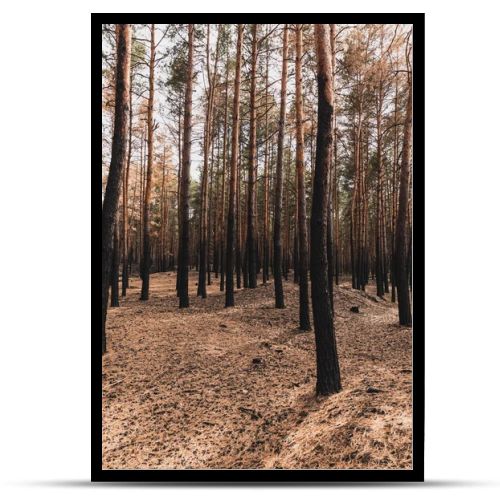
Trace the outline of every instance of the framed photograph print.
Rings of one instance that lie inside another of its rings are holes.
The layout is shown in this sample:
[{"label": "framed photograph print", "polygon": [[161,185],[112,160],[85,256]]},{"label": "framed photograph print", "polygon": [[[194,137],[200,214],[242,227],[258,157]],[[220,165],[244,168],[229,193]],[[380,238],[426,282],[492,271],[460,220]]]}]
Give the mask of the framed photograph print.
[{"label": "framed photograph print", "polygon": [[424,152],[424,14],[92,14],[93,220],[97,230],[93,240],[93,314],[92,367],[92,481],[246,482],[424,481],[424,242],[423,219]]}]

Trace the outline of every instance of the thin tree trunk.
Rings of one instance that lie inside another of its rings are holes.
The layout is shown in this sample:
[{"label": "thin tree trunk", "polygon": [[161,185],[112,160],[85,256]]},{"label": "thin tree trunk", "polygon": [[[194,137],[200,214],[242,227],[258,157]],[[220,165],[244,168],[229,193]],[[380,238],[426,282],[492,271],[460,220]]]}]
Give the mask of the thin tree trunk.
[{"label": "thin tree trunk", "polygon": [[377,177],[376,200],[375,239],[375,248],[376,262],[375,266],[376,274],[376,278],[377,296],[384,298],[386,277],[385,254],[384,231],[385,222],[384,217],[384,200],[383,196],[384,174],[384,168],[382,162],[382,122],[383,100],[383,88],[382,75],[379,71],[378,92],[376,102],[376,119],[377,141]]},{"label": "thin tree trunk", "polygon": [[151,31],[150,57],[149,68],[149,94],[147,114],[147,144],[148,148],[147,171],[143,213],[143,260],[142,279],[141,300],[149,300],[149,280],[151,262],[150,233],[151,189],[153,169],[154,146],[153,127],[154,88],[155,45],[155,25],[151,24]]},{"label": "thin tree trunk", "polygon": [[265,285],[269,278],[269,185],[268,181],[269,175],[269,166],[268,161],[269,157],[268,152],[268,145],[269,139],[268,135],[269,131],[268,124],[268,91],[269,69],[269,51],[267,51],[266,56],[265,94],[265,136],[264,175],[263,179],[264,185],[264,199],[263,234],[263,239],[262,280]]},{"label": "thin tree trunk", "polygon": [[236,64],[234,88],[232,128],[231,151],[231,157],[229,183],[228,212],[227,225],[226,260],[226,280],[225,307],[234,307],[234,283],[233,274],[234,270],[235,244],[235,222],[237,171],[239,146],[239,113],[241,58],[243,33],[243,25],[239,23],[238,29]]},{"label": "thin tree trunk", "polygon": [[399,139],[397,122],[398,118],[398,76],[396,73],[394,118],[394,143],[393,160],[392,183],[392,201],[391,205],[392,209],[391,220],[391,302],[396,302],[396,288],[395,265],[395,245],[396,223],[397,204],[396,197],[396,178],[399,149]]},{"label": "thin tree trunk", "polygon": [[[334,201],[334,240],[335,272],[335,284],[339,286],[339,279],[341,258],[340,257],[341,250],[340,239],[340,225],[339,202],[339,191],[338,187],[339,183],[338,178],[337,143],[337,126],[335,97],[334,93],[334,142],[333,146],[334,166],[334,194],[335,192]],[[335,78],[333,78],[333,85],[335,89]]]},{"label": "thin tree trunk", "polygon": [[123,185],[122,202],[123,206],[122,221],[123,226],[122,235],[123,242],[122,255],[122,296],[126,297],[126,291],[129,286],[128,264],[129,258],[128,254],[129,246],[128,228],[129,224],[128,207],[128,192],[130,168],[131,161],[132,147],[133,110],[132,107],[132,92],[133,74],[131,70],[130,75],[129,110],[129,129],[128,142],[127,163]]},{"label": "thin tree trunk", "polygon": [[239,153],[237,167],[237,179],[236,202],[236,248],[235,252],[236,278],[237,288],[240,289],[242,285],[241,283],[242,271],[242,231],[241,208],[241,148],[239,145],[238,150]]},{"label": "thin tree trunk", "polygon": [[286,116],[286,101],[287,79],[288,55],[288,25],[285,24],[283,32],[283,46],[280,105],[278,137],[275,191],[274,228],[274,253],[273,268],[275,292],[275,308],[285,308],[282,279],[282,230],[281,232],[282,216],[283,186],[283,162],[284,132]]},{"label": "thin tree trunk", "polygon": [[210,63],[210,23],[207,27],[206,56],[206,62],[208,86],[207,95],[207,109],[205,119],[204,144],[204,159],[201,186],[201,209],[200,232],[200,259],[197,295],[206,298],[207,294],[206,290],[208,267],[209,242],[208,225],[208,179],[209,175],[208,168],[212,134],[212,116],[215,88],[215,81],[217,73],[218,53],[219,55],[220,28],[218,33],[216,53],[213,73],[211,72]]},{"label": "thin tree trunk", "polygon": [[182,130],[183,126],[182,117],[181,107],[179,105],[178,124],[178,158],[179,164],[178,164],[177,187],[177,219],[178,231],[177,254],[177,264],[176,283],[176,287],[177,297],[180,297],[179,290],[180,274],[179,265],[179,261],[181,250],[181,233],[180,233],[182,214],[181,191],[182,167],[182,148],[183,144],[182,137]]},{"label": "thin tree trunk", "polygon": [[226,173],[227,136],[228,134],[227,126],[228,114],[228,89],[229,67],[229,48],[227,52],[226,68],[225,95],[224,120],[223,143],[223,155],[222,162],[223,160],[222,173],[222,187],[220,221],[220,232],[221,232],[219,253],[220,257],[220,291],[224,291],[226,270],[225,263],[226,258],[225,253],[224,237],[226,205],[226,184],[225,186]]},{"label": "thin tree trunk", "polygon": [[255,208],[255,189],[256,167],[256,107],[255,103],[256,97],[257,46],[257,24],[252,25],[252,46],[251,69],[250,108],[250,130],[249,149],[248,172],[247,207],[247,227],[246,250],[246,260],[248,272],[248,288],[256,288],[257,284],[256,227],[255,226],[256,215]]},{"label": "thin tree trunk", "polygon": [[[327,224],[327,245],[328,267],[328,282],[330,303],[333,311],[333,301],[334,266],[334,255],[337,249],[334,249],[333,209],[334,205],[333,195],[334,193],[334,182],[333,173],[337,166],[332,164],[336,159],[332,153],[331,156],[331,162],[328,177],[328,197]],[[335,62],[336,42],[335,38],[336,34],[336,29],[335,24],[330,24],[330,40],[332,59],[332,82],[333,94],[335,91]],[[335,109],[334,109],[332,121],[335,121]]]},{"label": "thin tree trunk", "polygon": [[303,128],[302,77],[302,25],[296,25],[296,51],[295,64],[296,96],[296,159],[297,181],[298,221],[299,272],[300,288],[300,304],[299,325],[300,329],[306,331],[311,329],[309,314],[309,296],[308,273],[308,247],[306,213],[305,186],[304,175],[304,145]]}]

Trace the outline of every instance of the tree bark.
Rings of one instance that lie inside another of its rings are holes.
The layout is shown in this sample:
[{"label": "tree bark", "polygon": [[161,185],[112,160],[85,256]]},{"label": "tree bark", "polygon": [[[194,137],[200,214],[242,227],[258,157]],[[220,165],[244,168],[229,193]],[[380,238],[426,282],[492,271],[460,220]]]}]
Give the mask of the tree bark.
[{"label": "tree bark", "polygon": [[224,122],[223,139],[222,178],[220,224],[220,229],[221,233],[219,253],[220,257],[220,291],[224,291],[225,283],[225,259],[226,261],[225,252],[224,231],[225,227],[224,220],[225,222],[226,204],[226,158],[227,154],[228,116],[228,89],[229,67],[229,49],[227,49],[226,71],[225,88]]},{"label": "tree bark", "polygon": [[341,391],[341,381],[332,311],[328,293],[328,265],[326,244],[327,232],[328,178],[332,141],[333,94],[331,53],[329,45],[329,30],[327,24],[314,24],[317,57],[318,103],[318,120],[316,150],[316,159],[314,177],[311,222],[311,245],[313,257],[311,261],[312,301],[316,348],[317,370],[317,379],[316,390],[317,394],[326,395]]},{"label": "tree bark", "polygon": [[382,121],[383,99],[383,84],[381,71],[379,68],[379,77],[376,101],[376,120],[377,142],[377,176],[376,199],[375,242],[376,265],[375,263],[377,296],[383,298],[385,291],[385,255],[384,232],[384,201],[383,196],[384,170],[382,162]]},{"label": "tree bark", "polygon": [[179,227],[179,233],[180,243],[178,263],[179,283],[178,282],[179,304],[180,309],[189,307],[188,281],[189,267],[189,195],[191,152],[192,114],[193,68],[194,24],[188,24],[188,53],[184,111],[183,151],[182,158],[181,190],[180,194],[181,206],[181,217]]},{"label": "tree bark", "polygon": [[119,307],[119,275],[120,253],[119,241],[118,230],[118,223],[115,223],[113,242],[113,252],[111,270],[111,307]]},{"label": "tree bark", "polygon": [[257,24],[252,25],[252,45],[251,68],[250,110],[250,129],[249,148],[248,171],[247,206],[247,227],[246,250],[246,260],[248,275],[248,288],[256,288],[257,284],[257,266],[256,243],[256,234],[255,221],[256,217],[255,208],[255,189],[256,167],[256,107],[255,103],[256,97],[257,46]]},{"label": "tree bark", "polygon": [[141,295],[140,299],[145,301],[149,299],[149,281],[151,262],[150,233],[151,189],[153,169],[154,150],[153,123],[154,91],[155,42],[155,25],[151,24],[149,74],[149,95],[147,113],[147,144],[148,148],[147,169],[145,190],[143,214],[143,258],[142,281]]},{"label": "tree bark", "polygon": [[285,308],[282,279],[282,229],[281,231],[282,219],[283,187],[283,160],[284,138],[284,132],[286,116],[286,98],[287,82],[288,60],[288,25],[285,24],[283,32],[283,46],[282,67],[280,101],[280,109],[278,135],[275,190],[274,227],[274,253],[273,268],[275,292],[275,308]]},{"label": "tree bark", "polygon": [[210,69],[210,24],[207,25],[206,62],[208,86],[207,93],[207,108],[205,118],[204,143],[204,158],[201,187],[201,209],[200,232],[200,259],[197,295],[203,298],[207,297],[206,287],[207,281],[207,273],[209,273],[208,262],[208,255],[209,251],[208,244],[209,239],[208,226],[208,180],[209,174],[208,170],[209,156],[212,140],[212,117],[215,89],[215,81],[217,73],[217,69],[220,41],[220,28],[217,37],[215,61],[213,74]]},{"label": "tree bark", "polygon": [[231,157],[229,183],[228,214],[227,223],[226,260],[226,280],[225,307],[234,307],[234,281],[233,276],[234,268],[235,246],[235,221],[237,172],[239,145],[239,111],[241,60],[243,29],[243,25],[239,23],[238,29],[236,64],[234,88],[232,128],[231,151]]},{"label": "tree bark", "polygon": [[410,76],[408,95],[406,106],[406,115],[404,128],[399,197],[399,207],[396,227],[395,250],[395,272],[398,303],[399,319],[401,325],[406,326],[411,326],[412,322],[411,304],[408,283],[408,274],[406,264],[407,257],[406,248],[407,215],[409,192],[409,173],[411,142],[412,116],[412,85]]},{"label": "tree bark", "polygon": [[129,125],[128,118],[129,109],[131,40],[131,28],[129,24],[117,24],[116,28],[117,46],[117,58],[116,69],[114,130],[112,144],[111,160],[102,210],[102,328],[101,332],[102,348],[102,354],[106,353],[106,330],[105,332],[111,268],[113,231],[116,221],[122,176],[125,166],[128,129]]},{"label": "tree bark", "polygon": [[129,227],[128,204],[128,190],[132,148],[132,128],[133,118],[132,95],[133,74],[131,70],[130,75],[129,110],[129,127],[128,142],[127,163],[123,182],[122,207],[123,211],[122,216],[123,221],[122,242],[123,246],[122,251],[122,296],[125,297],[127,288],[129,288],[129,276],[128,272],[129,258],[128,254],[129,246],[128,227]]},{"label": "tree bark", "polygon": [[299,325],[300,329],[306,331],[311,329],[309,314],[309,295],[308,272],[308,247],[306,213],[305,186],[304,175],[304,146],[303,123],[302,82],[302,25],[296,25],[296,44],[295,67],[296,97],[296,150],[297,191],[298,209],[298,227],[299,269],[300,304]]},{"label": "tree bark", "polygon": [[[334,247],[333,209],[334,205],[334,180],[333,173],[337,166],[332,164],[336,159],[332,153],[331,155],[331,161],[328,178],[328,198],[327,221],[327,245],[328,267],[328,276],[329,294],[332,311],[334,311],[333,307],[334,269],[334,261],[336,250]],[[336,34],[336,29],[335,24],[330,24],[330,42],[332,58],[332,91],[335,92],[335,62],[336,42],[335,38]],[[332,121],[335,121],[335,109],[334,109]]]}]

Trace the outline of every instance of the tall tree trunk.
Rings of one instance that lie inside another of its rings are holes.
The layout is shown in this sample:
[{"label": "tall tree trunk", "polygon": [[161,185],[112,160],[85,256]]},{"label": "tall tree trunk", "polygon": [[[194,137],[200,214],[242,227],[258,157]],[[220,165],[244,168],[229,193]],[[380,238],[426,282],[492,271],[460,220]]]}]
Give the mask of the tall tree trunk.
[{"label": "tall tree trunk", "polygon": [[178,262],[179,284],[178,282],[179,304],[180,309],[189,307],[188,283],[189,267],[189,195],[191,152],[192,114],[193,68],[194,24],[188,24],[188,52],[185,96],[184,109],[184,123],[183,144],[182,163],[181,186],[180,201],[181,199],[181,217],[179,227],[179,231],[180,245]]},{"label": "tall tree trunk", "polygon": [[157,259],[158,263],[157,265],[160,272],[166,272],[166,234],[168,223],[168,208],[167,204],[168,198],[167,192],[168,188],[168,172],[166,177],[166,142],[164,148],[162,166],[162,180],[160,202],[160,226],[158,240],[158,254]]},{"label": "tall tree trunk", "polygon": [[[302,82],[302,25],[298,24],[296,27],[296,46],[295,69],[296,91],[296,150],[297,190],[298,212],[298,237],[299,257],[300,303],[299,326],[301,330],[310,330],[309,305],[308,262],[308,247],[306,213],[305,186],[304,175],[304,146],[303,123]],[[328,168],[325,173],[328,174]]]},{"label": "tall tree trunk", "polygon": [[[333,306],[334,270],[334,261],[336,250],[334,246],[333,209],[334,205],[334,180],[333,173],[337,166],[332,164],[336,159],[332,153],[331,158],[332,162],[330,166],[328,178],[328,198],[327,221],[327,245],[328,267],[328,278],[329,294],[332,312],[334,312]],[[332,59],[332,83],[333,93],[335,93],[335,73],[336,29],[335,24],[330,24],[330,40]],[[334,109],[332,121],[335,121],[335,109]]]},{"label": "tall tree trunk", "polygon": [[122,175],[126,161],[127,138],[129,124],[128,119],[130,100],[129,94],[130,90],[131,28],[129,24],[116,24],[117,52],[115,87],[115,103],[114,126],[110,167],[106,187],[102,210],[102,327],[101,334],[102,354],[106,353],[106,331],[105,331],[110,282],[113,236],[119,200]]},{"label": "tall tree trunk", "polygon": [[400,324],[406,326],[411,326],[412,322],[411,305],[408,283],[408,275],[406,265],[407,256],[406,251],[406,245],[407,217],[409,193],[409,182],[412,118],[412,85],[410,76],[409,81],[409,88],[406,109],[406,115],[404,127],[403,144],[402,154],[398,214],[396,227],[395,250],[395,271],[398,302],[399,318]]},{"label": "tall tree trunk", "polygon": [[382,76],[383,75],[379,74],[378,91],[376,102],[376,118],[377,140],[377,181],[376,194],[375,243],[376,265],[375,263],[376,275],[376,280],[377,296],[384,298],[385,288],[385,256],[384,233],[384,219],[383,215],[384,207],[383,193],[384,175],[384,168],[382,162],[382,119],[383,99]]},{"label": "tall tree trunk", "polygon": [[207,253],[206,270],[207,279],[206,284],[211,285],[211,269],[210,263],[213,262],[212,249],[210,243],[213,231],[213,218],[212,214],[213,210],[213,184],[214,162],[214,153],[215,141],[212,141],[211,151],[210,170],[209,182],[208,199],[208,213],[207,228],[206,251]]},{"label": "tall tree trunk", "polygon": [[128,254],[129,246],[128,228],[129,224],[128,207],[128,190],[132,148],[132,128],[133,118],[132,95],[133,74],[131,70],[130,75],[129,110],[129,129],[128,142],[127,163],[125,172],[125,176],[123,180],[122,207],[123,211],[122,216],[122,222],[123,226],[122,235],[123,242],[122,253],[122,296],[126,297],[126,291],[129,286],[128,264],[129,258]]},{"label": "tall tree trunk", "polygon": [[142,127],[141,132],[140,162],[140,171],[139,194],[139,209],[138,232],[136,240],[137,252],[139,264],[139,274],[142,281],[142,246],[143,238],[142,240],[143,226],[143,210],[144,188],[144,179],[145,163],[146,155],[144,151],[145,142],[144,137],[144,127]]},{"label": "tall tree trunk", "polygon": [[241,149],[239,145],[238,149],[239,153],[237,167],[237,179],[236,202],[236,248],[235,252],[236,278],[237,288],[240,289],[242,285],[241,281],[242,275],[242,252],[243,240],[242,236],[241,203],[241,156],[242,158]]},{"label": "tall tree trunk", "polygon": [[396,73],[395,94],[394,121],[394,143],[393,160],[392,183],[392,201],[391,205],[392,209],[391,224],[391,302],[396,302],[395,250],[396,220],[397,214],[396,183],[399,149],[398,120],[398,76]]},{"label": "tall tree trunk", "polygon": [[268,91],[269,69],[269,50],[267,50],[266,55],[265,93],[265,142],[264,165],[264,175],[263,179],[264,185],[264,198],[263,231],[263,246],[262,253],[263,257],[262,262],[262,280],[265,285],[269,278],[269,181],[269,153],[268,145],[269,141],[268,132],[269,134],[268,119]]},{"label": "tall tree trunk", "polygon": [[[334,203],[333,207],[334,211],[334,246],[335,268],[335,284],[339,286],[339,279],[341,258],[340,257],[341,250],[340,239],[340,225],[339,202],[339,189],[337,151],[337,119],[335,99],[335,93],[334,96],[334,141],[333,145],[334,167]],[[333,86],[335,89],[335,78],[333,78]]]},{"label": "tall tree trunk", "polygon": [[220,259],[220,291],[224,291],[225,277],[225,259],[226,261],[225,250],[224,237],[226,205],[226,166],[227,144],[227,138],[228,132],[227,128],[228,112],[228,89],[229,67],[229,50],[227,49],[226,71],[225,86],[224,126],[223,135],[222,181],[222,185],[220,221],[220,247],[219,251]]},{"label": "tall tree trunk", "polygon": [[329,30],[327,24],[314,24],[318,70],[318,119],[316,152],[311,219],[311,245],[313,257],[311,262],[312,302],[316,346],[317,374],[316,393],[324,395],[335,393],[341,391],[341,381],[332,311],[328,293],[328,265],[326,245],[327,230],[326,225],[327,220],[328,192],[328,171],[331,159],[333,98],[331,53],[329,43]]},{"label": "tall tree trunk", "polygon": [[232,129],[231,148],[231,157],[229,181],[228,213],[227,224],[226,261],[226,280],[225,307],[230,307],[234,306],[234,281],[233,276],[234,268],[235,246],[235,222],[237,171],[239,146],[239,113],[241,58],[243,33],[243,25],[239,23],[238,28],[237,48],[233,105]]},{"label": "tall tree trunk", "polygon": [[147,172],[144,201],[143,216],[143,260],[142,279],[141,300],[149,300],[149,288],[151,259],[150,238],[151,185],[152,181],[154,152],[153,121],[154,93],[154,77],[155,55],[155,25],[152,23],[151,28],[149,74],[149,95],[147,113],[147,143],[148,149]]},{"label": "tall tree trunk", "polygon": [[181,236],[180,231],[182,215],[181,190],[182,168],[182,161],[183,139],[182,135],[183,121],[181,106],[179,106],[178,123],[178,159],[177,190],[177,220],[178,230],[177,253],[177,262],[176,285],[177,298],[180,296],[179,291],[180,274],[179,265],[179,261],[181,250]]},{"label": "tall tree trunk", "polygon": [[218,32],[216,48],[216,53],[213,73],[211,72],[210,63],[210,23],[207,27],[206,58],[206,63],[208,87],[207,92],[207,108],[205,118],[204,145],[204,158],[201,187],[201,209],[200,232],[200,259],[197,295],[203,298],[207,297],[206,287],[207,273],[209,273],[208,264],[209,243],[208,224],[208,179],[209,175],[208,168],[212,134],[212,116],[215,88],[215,81],[217,73],[218,53],[219,55],[220,27]]},{"label": "tall tree trunk", "polygon": [[256,104],[255,106],[256,94],[257,50],[257,24],[252,25],[252,45],[251,68],[250,110],[250,128],[249,149],[248,172],[247,207],[247,227],[246,250],[246,260],[248,272],[248,288],[256,288],[257,284],[257,266],[256,243],[256,234],[255,221],[256,217],[255,208],[255,190],[256,168]]},{"label": "tall tree trunk", "polygon": [[289,134],[287,163],[286,176],[285,205],[285,240],[284,263],[284,269],[283,271],[285,280],[288,280],[288,277],[290,265],[291,239],[290,208],[290,183],[291,171],[291,134]]},{"label": "tall tree trunk", "polygon": [[283,162],[284,132],[286,116],[286,100],[288,61],[288,25],[285,24],[283,32],[283,46],[282,67],[280,101],[280,109],[278,135],[278,142],[275,189],[274,228],[274,253],[273,268],[275,292],[275,308],[285,308],[282,279],[282,234],[281,230],[282,216],[283,186]]}]

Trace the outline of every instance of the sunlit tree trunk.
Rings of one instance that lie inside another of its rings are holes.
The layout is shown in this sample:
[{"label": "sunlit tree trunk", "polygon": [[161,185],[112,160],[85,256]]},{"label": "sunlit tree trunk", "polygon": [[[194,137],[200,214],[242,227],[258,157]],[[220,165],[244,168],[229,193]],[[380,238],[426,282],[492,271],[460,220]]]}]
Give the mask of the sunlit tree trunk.
[{"label": "sunlit tree trunk", "polygon": [[248,288],[256,288],[257,284],[257,266],[256,243],[256,228],[255,221],[256,217],[255,206],[256,155],[256,106],[255,102],[256,98],[257,46],[257,30],[258,24],[252,25],[252,45],[251,68],[250,107],[250,131],[249,148],[248,171],[247,202],[247,226],[246,249],[246,261],[248,273]]},{"label": "sunlit tree trunk", "polygon": [[277,156],[275,190],[274,227],[274,255],[273,268],[275,292],[275,304],[276,308],[285,308],[282,279],[282,229],[281,231],[282,217],[283,181],[283,161],[284,133],[286,114],[286,98],[287,82],[288,60],[288,25],[285,24],[283,32],[282,67],[280,101],[280,109],[278,135]]},{"label": "sunlit tree trunk", "polygon": [[[306,211],[304,170],[304,148],[303,125],[302,80],[302,25],[296,25],[296,46],[295,69],[296,91],[296,150],[297,190],[298,212],[298,230],[297,234],[298,238],[299,258],[300,304],[299,325],[301,330],[307,330],[311,329],[309,315],[309,296],[308,273],[308,245],[307,234]],[[325,174],[328,175],[328,168]]]},{"label": "sunlit tree trunk", "polygon": [[153,121],[154,93],[154,78],[155,56],[155,25],[151,24],[149,74],[149,94],[147,114],[147,144],[148,148],[147,169],[145,190],[143,214],[143,260],[142,277],[141,300],[149,300],[149,288],[151,259],[150,236],[151,187],[153,171],[154,150]]},{"label": "sunlit tree trunk", "polygon": [[225,281],[226,267],[225,244],[224,240],[225,232],[224,233],[225,226],[224,222],[227,222],[225,217],[226,211],[226,171],[227,141],[228,129],[227,131],[228,119],[228,90],[229,68],[229,49],[227,52],[226,68],[225,89],[224,123],[223,138],[222,178],[220,224],[220,246],[219,250],[220,260],[220,291],[224,291]]},{"label": "sunlit tree trunk", "polygon": [[264,165],[264,175],[263,179],[264,187],[264,203],[263,226],[263,236],[262,240],[263,244],[262,253],[262,280],[265,285],[269,278],[269,161],[269,139],[268,135],[269,131],[268,122],[268,92],[269,70],[269,49],[266,53],[265,93],[265,142]]},{"label": "sunlit tree trunk", "polygon": [[128,192],[130,169],[132,150],[132,138],[133,118],[132,95],[133,74],[131,70],[130,76],[129,108],[129,127],[128,142],[127,163],[123,182],[122,205],[122,228],[123,226],[122,235],[122,296],[126,296],[126,291],[129,286],[129,275],[128,271],[129,257],[128,253],[129,249],[129,242],[128,229],[129,225],[128,204]]},{"label": "sunlit tree trunk", "polygon": [[239,23],[238,27],[237,50],[234,89],[232,126],[231,153],[229,184],[228,210],[227,227],[226,258],[226,281],[225,306],[230,307],[234,306],[234,280],[233,276],[234,268],[235,246],[235,223],[237,173],[239,145],[239,110],[240,88],[241,59],[243,31],[243,25]]},{"label": "sunlit tree trunk", "polygon": [[200,231],[200,250],[198,286],[197,295],[203,298],[207,297],[206,287],[207,281],[207,273],[209,273],[208,262],[208,257],[209,251],[208,244],[209,240],[208,225],[208,182],[209,172],[208,170],[210,150],[212,141],[212,117],[215,89],[215,84],[219,51],[220,28],[218,34],[217,39],[215,60],[213,73],[211,70],[210,57],[210,23],[207,27],[206,56],[206,63],[208,87],[207,92],[207,108],[205,118],[204,145],[204,157],[201,186],[201,208]]}]

